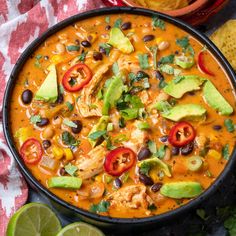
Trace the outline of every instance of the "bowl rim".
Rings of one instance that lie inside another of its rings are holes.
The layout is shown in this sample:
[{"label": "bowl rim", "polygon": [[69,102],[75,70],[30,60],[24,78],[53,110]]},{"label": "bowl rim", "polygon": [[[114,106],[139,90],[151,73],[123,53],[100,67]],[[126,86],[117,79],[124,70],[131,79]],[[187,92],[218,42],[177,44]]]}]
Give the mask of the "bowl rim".
[{"label": "bowl rim", "polygon": [[[185,7],[179,9],[167,11],[163,10],[157,10],[160,12],[169,15],[173,17],[178,17],[185,16],[191,14],[196,11],[199,10],[205,6],[211,0],[196,0],[196,1]],[[141,7],[146,9],[150,9],[148,7],[142,6],[138,4],[137,4],[132,0],[122,0],[123,2],[129,6],[137,7]],[[154,10],[153,8],[152,10]]]},{"label": "bowl rim", "polygon": [[115,225],[122,224],[128,224],[137,225],[141,223],[145,224],[161,222],[161,223],[172,220],[197,207],[201,203],[212,195],[227,176],[234,168],[236,164],[236,148],[234,147],[232,154],[224,169],[221,173],[208,189],[205,190],[201,195],[185,204],[173,210],[158,215],[141,218],[121,218],[99,215],[77,207],[61,199],[51,192],[45,187],[33,176],[24,163],[17,150],[16,150],[10,128],[9,112],[11,96],[15,82],[22,67],[32,53],[49,37],[60,30],[78,21],[83,20],[102,15],[121,14],[128,14],[141,15],[150,17],[157,16],[161,19],[172,24],[188,33],[201,43],[207,46],[208,50],[213,54],[229,78],[235,90],[236,90],[236,76],[233,69],[223,55],[211,41],[206,36],[194,29],[189,25],[182,21],[162,13],[147,9],[127,7],[108,7],[88,11],[70,17],[58,23],[51,27],[44,33],[30,44],[24,51],[18,59],[11,73],[5,89],[3,104],[3,129],[6,140],[10,150],[13,156],[27,180],[42,193],[58,204],[69,210],[73,211],[79,215],[94,221],[98,221],[105,224],[111,224]]}]

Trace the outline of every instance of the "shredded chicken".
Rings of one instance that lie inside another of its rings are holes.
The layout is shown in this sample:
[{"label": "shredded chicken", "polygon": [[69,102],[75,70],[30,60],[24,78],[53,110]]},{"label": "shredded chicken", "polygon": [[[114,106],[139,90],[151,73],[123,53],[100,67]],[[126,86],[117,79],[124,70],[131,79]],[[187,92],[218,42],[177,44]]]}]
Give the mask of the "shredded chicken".
[{"label": "shredded chicken", "polygon": [[138,59],[136,59],[136,58],[132,56],[123,55],[121,56],[120,56],[117,62],[118,64],[119,69],[122,70],[130,71],[134,73],[137,73],[140,69],[140,67]]},{"label": "shredded chicken", "polygon": [[76,165],[78,167],[77,176],[83,179],[87,179],[92,177],[98,174],[103,171],[103,165],[106,153],[105,148],[101,145],[99,145],[91,150],[88,154],[88,156],[84,156],[78,159],[77,158]]},{"label": "shredded chicken", "polygon": [[151,198],[146,194],[146,188],[145,186],[136,184],[137,185],[134,185],[123,187],[117,191],[111,194],[107,197],[107,200],[111,202],[111,207],[114,207],[119,209],[124,208],[128,208],[135,209],[142,208],[147,209],[149,205],[153,204],[153,202]]},{"label": "shredded chicken", "polygon": [[100,101],[96,98],[96,96],[100,88],[102,87],[105,77],[104,75],[106,74],[112,65],[117,59],[119,55],[118,51],[114,51],[110,54],[110,58],[109,63],[104,64],[98,67],[90,82],[83,88],[82,92],[77,104],[78,105],[78,109],[82,117],[101,116],[102,114],[101,109],[102,111],[102,105]]}]

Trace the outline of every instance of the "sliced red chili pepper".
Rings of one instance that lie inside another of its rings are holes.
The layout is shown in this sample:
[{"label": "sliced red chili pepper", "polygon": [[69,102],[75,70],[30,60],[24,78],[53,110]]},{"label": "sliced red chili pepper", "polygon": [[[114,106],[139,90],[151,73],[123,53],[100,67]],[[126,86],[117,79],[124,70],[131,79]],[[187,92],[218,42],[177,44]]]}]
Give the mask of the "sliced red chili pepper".
[{"label": "sliced red chili pepper", "polygon": [[131,168],[134,165],[136,157],[135,153],[130,149],[129,148],[121,147],[120,147],[113,150],[107,154],[104,165],[104,168],[107,173],[113,176],[119,176],[124,172]]},{"label": "sliced red chili pepper", "polygon": [[175,125],[174,125],[170,131],[168,139],[169,143],[176,147],[181,147],[186,145],[195,139],[196,133],[192,125],[187,122],[180,122]]},{"label": "sliced red chili pepper", "polygon": [[82,63],[78,63],[70,68],[64,75],[62,80],[62,84],[65,89],[70,92],[76,92],[83,88],[92,78],[92,72],[88,66]]},{"label": "sliced red chili pepper", "polygon": [[204,51],[201,51],[198,56],[198,65],[202,72],[211,76],[215,76],[215,74],[208,69],[205,65],[204,60]]},{"label": "sliced red chili pepper", "polygon": [[23,143],[20,149],[20,154],[22,157],[25,163],[31,164],[35,164],[39,162],[42,157],[43,153],[43,151],[40,143],[37,139],[33,138],[29,138]]}]

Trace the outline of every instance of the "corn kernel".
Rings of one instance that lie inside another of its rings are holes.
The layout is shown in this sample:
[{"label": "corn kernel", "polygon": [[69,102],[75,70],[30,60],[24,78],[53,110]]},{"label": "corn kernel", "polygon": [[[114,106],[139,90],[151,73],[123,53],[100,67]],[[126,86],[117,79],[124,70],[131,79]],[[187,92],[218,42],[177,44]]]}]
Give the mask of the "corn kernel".
[{"label": "corn kernel", "polygon": [[97,175],[95,178],[95,181],[100,182],[102,182],[102,176],[101,175]]},{"label": "corn kernel", "polygon": [[55,55],[53,56],[52,57],[50,61],[52,62],[52,63],[56,65],[57,64],[61,63],[63,60],[63,56],[59,55]]},{"label": "corn kernel", "polygon": [[69,161],[74,159],[73,153],[72,152],[70,148],[65,148],[64,151],[65,156],[66,160],[68,160]]},{"label": "corn kernel", "polygon": [[208,152],[208,156],[215,158],[216,160],[220,160],[222,156],[221,155],[219,152],[213,149],[210,149]]},{"label": "corn kernel", "polygon": [[54,146],[52,149],[52,153],[54,158],[58,160],[62,159],[64,155],[63,149],[57,146]]},{"label": "corn kernel", "polygon": [[163,40],[163,38],[162,37],[158,37],[157,39],[156,37],[156,43],[158,44],[162,42]]}]

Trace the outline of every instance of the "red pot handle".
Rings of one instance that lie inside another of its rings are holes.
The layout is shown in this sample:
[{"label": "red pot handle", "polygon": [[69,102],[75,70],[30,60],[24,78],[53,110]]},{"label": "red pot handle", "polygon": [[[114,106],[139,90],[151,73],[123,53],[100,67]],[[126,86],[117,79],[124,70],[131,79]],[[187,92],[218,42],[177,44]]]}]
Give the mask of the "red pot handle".
[{"label": "red pot handle", "polygon": [[126,6],[123,2],[122,0],[102,0],[103,2],[106,6],[111,6],[109,7],[114,6]]}]

